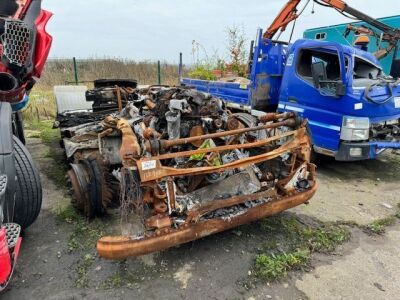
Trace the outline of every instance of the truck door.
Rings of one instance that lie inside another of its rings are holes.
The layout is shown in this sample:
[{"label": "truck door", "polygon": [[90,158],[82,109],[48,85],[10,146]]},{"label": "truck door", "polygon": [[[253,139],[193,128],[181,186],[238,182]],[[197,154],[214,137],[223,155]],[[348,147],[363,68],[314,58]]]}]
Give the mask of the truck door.
[{"label": "truck door", "polygon": [[294,111],[299,113],[309,120],[309,126],[311,131],[314,148],[318,152],[330,155],[334,155],[339,148],[341,127],[343,114],[340,109],[342,96],[346,94],[346,87],[348,80],[348,60],[344,55],[341,45],[322,42],[317,42],[303,41],[306,45],[298,47],[294,44],[288,57],[286,68],[280,95],[279,110]]}]

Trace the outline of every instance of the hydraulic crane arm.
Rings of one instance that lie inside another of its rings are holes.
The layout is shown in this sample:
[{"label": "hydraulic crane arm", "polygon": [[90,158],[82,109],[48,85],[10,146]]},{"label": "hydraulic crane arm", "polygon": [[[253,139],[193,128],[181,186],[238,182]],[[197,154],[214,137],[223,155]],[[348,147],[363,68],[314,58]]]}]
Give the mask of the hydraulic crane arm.
[{"label": "hydraulic crane arm", "polygon": [[[397,39],[400,39],[400,30],[391,27],[349,6],[348,4],[341,0],[313,0],[314,2],[323,6],[330,7],[342,13],[345,13],[367,23],[372,26]],[[287,25],[291,22],[295,20],[302,14],[298,12],[297,6],[303,1],[299,0],[290,0],[275,19],[271,26],[268,28],[264,34],[264,38],[272,39],[279,30],[282,32],[286,30]],[[311,0],[307,0],[306,6]]]}]

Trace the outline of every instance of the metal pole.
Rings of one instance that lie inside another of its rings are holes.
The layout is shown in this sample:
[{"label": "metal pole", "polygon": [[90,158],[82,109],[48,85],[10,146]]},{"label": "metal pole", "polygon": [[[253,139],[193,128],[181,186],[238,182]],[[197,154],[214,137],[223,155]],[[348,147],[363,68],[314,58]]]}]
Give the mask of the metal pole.
[{"label": "metal pole", "polygon": [[78,75],[77,64],[76,59],[77,58],[73,57],[73,62],[74,74],[75,84],[78,85],[79,83]]},{"label": "metal pole", "polygon": [[183,56],[182,51],[179,56],[180,56],[179,58],[179,62],[178,77],[179,77],[178,79],[179,83],[178,81],[178,86],[182,84],[183,72]]},{"label": "metal pole", "polygon": [[161,85],[161,64],[159,60],[157,65],[158,79],[158,85]]}]

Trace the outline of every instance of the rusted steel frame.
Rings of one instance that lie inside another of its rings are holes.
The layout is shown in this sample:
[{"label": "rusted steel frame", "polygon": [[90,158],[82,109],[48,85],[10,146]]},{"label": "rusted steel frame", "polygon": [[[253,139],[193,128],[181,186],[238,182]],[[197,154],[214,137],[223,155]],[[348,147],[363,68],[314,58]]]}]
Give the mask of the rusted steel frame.
[{"label": "rusted steel frame", "polygon": [[122,236],[118,237],[103,237],[97,243],[97,250],[100,256],[107,259],[125,259],[129,257],[143,255],[167,249],[174,246],[186,243],[217,233],[245,224],[273,215],[307,202],[315,193],[318,185],[315,183],[308,191],[301,192],[292,196],[279,199],[251,208],[243,214],[223,219],[213,219],[193,224],[186,224],[181,228],[176,230],[172,229],[167,233],[153,236],[137,240]]},{"label": "rusted steel frame", "polygon": [[118,110],[119,112],[122,111],[123,107],[122,106],[122,100],[120,87],[116,85],[115,87],[116,91],[117,98],[118,104]]},{"label": "rusted steel frame", "polygon": [[246,128],[220,132],[199,136],[185,138],[173,140],[166,140],[162,141],[162,145],[166,148],[170,148],[171,147],[180,145],[187,144],[197,141],[203,141],[208,139],[219,138],[234,135],[238,135],[250,132],[276,128],[283,126],[294,127],[296,123],[295,119],[291,118],[284,121],[275,123],[262,125],[250,128]]},{"label": "rusted steel frame", "polygon": [[142,182],[146,182],[161,179],[170,176],[175,176],[196,175],[213,173],[231,169],[235,169],[262,162],[273,159],[285,153],[294,151],[295,150],[304,147],[305,144],[308,144],[308,139],[304,142],[305,134],[305,128],[300,128],[297,132],[295,139],[272,151],[259,155],[238,160],[225,165],[208,167],[204,167],[184,169],[177,169],[169,167],[163,167],[159,160],[155,160],[156,164],[155,168],[148,170],[143,170],[143,164],[149,161],[136,160],[140,176]]},{"label": "rusted steel frame", "polygon": [[134,167],[134,159],[136,159],[140,156],[141,152],[141,148],[139,144],[138,140],[129,123],[126,119],[120,119],[117,123],[117,128],[121,131],[122,135],[122,143],[120,149],[120,155],[121,159],[126,167]]},{"label": "rusted steel frame", "polygon": [[156,108],[156,104],[153,102],[148,98],[146,100],[145,98],[145,103],[147,107],[151,110],[154,110]]},{"label": "rusted steel frame", "polygon": [[229,145],[211,148],[207,148],[194,150],[163,154],[149,158],[149,160],[162,160],[175,158],[182,157],[188,157],[194,155],[208,153],[213,152],[217,152],[228,151],[236,149],[246,149],[264,146],[279,139],[298,134],[297,133],[297,129],[296,131],[285,132],[285,133],[271,137],[266,139],[251,143]]},{"label": "rusted steel frame", "polygon": [[197,222],[201,216],[222,208],[230,207],[250,201],[257,200],[263,198],[272,198],[276,199],[277,193],[275,189],[270,189],[268,190],[248,195],[242,195],[229,198],[221,200],[211,202],[204,205],[197,205],[188,211],[187,215],[188,215],[186,223]]},{"label": "rusted steel frame", "polygon": [[291,112],[287,112],[279,114],[277,113],[268,113],[258,118],[261,123],[265,123],[273,121],[277,121],[281,119],[286,119],[293,118],[295,117],[295,113]]},{"label": "rusted steel frame", "polygon": [[174,183],[173,179],[171,177],[166,180],[167,184],[167,201],[168,199],[169,212],[174,211],[176,207],[176,197]]}]

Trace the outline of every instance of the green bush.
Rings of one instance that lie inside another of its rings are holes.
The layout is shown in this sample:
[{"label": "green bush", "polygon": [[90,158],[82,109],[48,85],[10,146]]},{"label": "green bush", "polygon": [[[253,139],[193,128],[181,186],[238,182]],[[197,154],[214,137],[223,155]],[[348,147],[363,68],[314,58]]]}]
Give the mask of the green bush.
[{"label": "green bush", "polygon": [[193,70],[189,72],[189,77],[191,78],[205,80],[217,80],[217,77],[213,74],[212,70],[203,65],[196,65]]},{"label": "green bush", "polygon": [[256,272],[258,276],[264,279],[269,280],[276,280],[282,278],[286,276],[288,271],[300,268],[308,263],[310,256],[310,251],[297,249],[290,253],[285,253],[277,255],[273,254],[269,255],[261,254],[256,257]]}]

